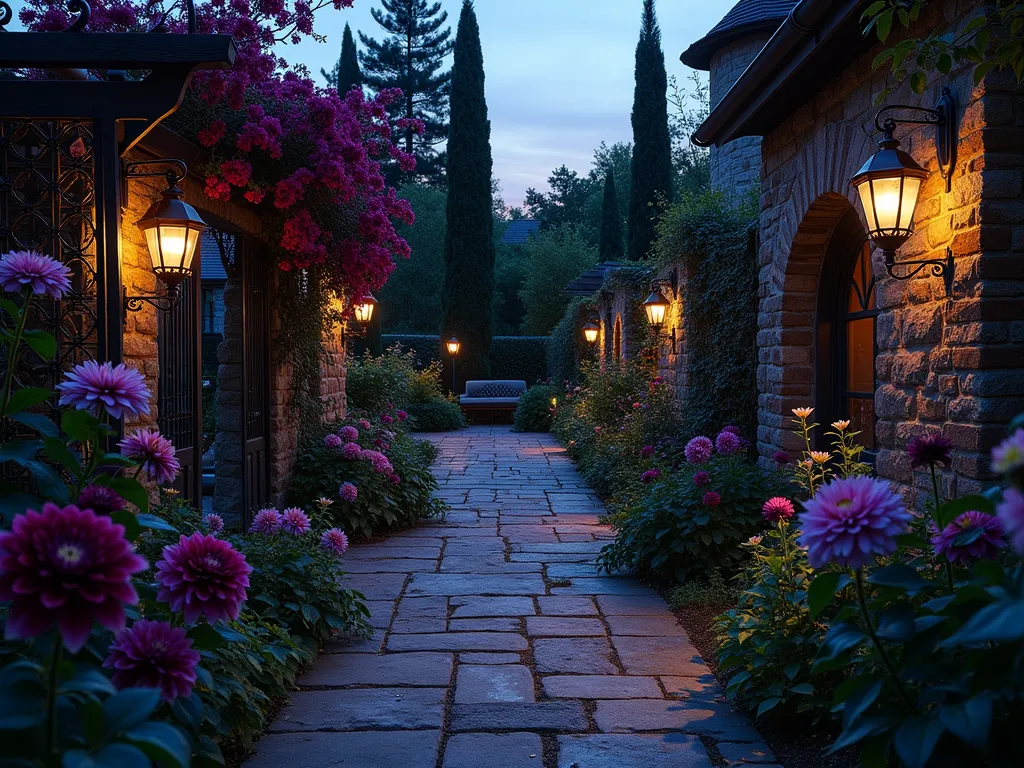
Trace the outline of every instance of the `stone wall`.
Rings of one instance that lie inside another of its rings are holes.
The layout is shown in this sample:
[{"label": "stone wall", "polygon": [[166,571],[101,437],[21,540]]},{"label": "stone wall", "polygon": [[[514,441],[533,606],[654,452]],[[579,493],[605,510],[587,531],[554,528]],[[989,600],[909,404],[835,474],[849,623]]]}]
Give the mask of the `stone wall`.
[{"label": "stone wall", "polygon": [[[757,137],[743,137],[720,147],[712,148],[710,154],[710,171],[712,188],[737,196],[754,187],[760,181],[760,151],[761,139]],[[713,110],[763,47],[768,38],[762,35],[741,38],[713,54],[710,64],[709,91],[710,105]]]},{"label": "stone wall", "polygon": [[670,280],[674,273],[676,281],[677,290],[663,289],[663,295],[670,300],[671,305],[667,311],[659,348],[658,373],[673,394],[674,399],[680,406],[685,402],[688,384],[687,353],[683,294],[686,276],[685,266],[680,262],[668,265],[658,272],[658,279]]},{"label": "stone wall", "polygon": [[[952,297],[946,298],[942,281],[924,272],[912,280],[898,281],[887,276],[879,252],[874,253],[878,315],[875,401],[878,475],[897,482],[911,500],[921,504],[928,478],[912,471],[904,448],[915,435],[941,432],[955,443],[955,461],[942,479],[946,494],[976,492],[990,476],[987,455],[1007,420],[1024,407],[1024,202],[1021,198],[1024,137],[1024,98],[1009,76],[992,74],[976,87],[968,67],[944,76],[933,74],[921,98],[901,87],[886,100],[932,107],[944,86],[950,86],[958,102],[959,155],[949,193],[937,170],[933,128],[901,126],[896,137],[931,175],[922,187],[915,223],[916,231],[896,259],[942,258],[951,246],[956,263]],[[798,448],[788,429],[791,408],[814,403],[817,287],[824,253],[836,223],[851,207],[864,217],[848,181],[875,148],[873,95],[889,83],[884,70],[872,71],[871,62],[882,47],[877,45],[830,82],[764,139],[761,195],[759,421],[758,448],[766,463],[775,450]],[[979,13],[981,4],[946,1],[928,6],[918,26],[939,33],[958,30]]]},{"label": "stone wall", "polygon": [[324,341],[325,354],[321,374],[321,398],[323,402],[326,421],[332,422],[344,419],[346,412],[346,338],[339,323],[326,330]]}]

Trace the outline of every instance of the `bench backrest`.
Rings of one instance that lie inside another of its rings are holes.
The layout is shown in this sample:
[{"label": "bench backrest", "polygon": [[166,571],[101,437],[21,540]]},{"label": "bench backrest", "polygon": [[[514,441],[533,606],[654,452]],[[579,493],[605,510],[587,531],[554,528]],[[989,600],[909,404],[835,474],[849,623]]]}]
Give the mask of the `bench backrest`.
[{"label": "bench backrest", "polygon": [[518,397],[525,393],[527,386],[525,381],[521,380],[475,380],[466,382],[465,396],[470,397]]}]

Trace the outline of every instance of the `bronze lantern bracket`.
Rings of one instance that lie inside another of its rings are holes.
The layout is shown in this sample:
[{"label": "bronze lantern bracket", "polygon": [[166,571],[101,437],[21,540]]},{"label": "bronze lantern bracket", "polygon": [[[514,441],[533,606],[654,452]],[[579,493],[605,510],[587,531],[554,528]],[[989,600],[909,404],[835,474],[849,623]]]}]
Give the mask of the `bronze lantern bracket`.
[{"label": "bronze lantern bracket", "polygon": [[[122,174],[122,185],[123,201],[127,202],[127,184],[130,179],[164,177],[168,183],[168,191],[181,195],[181,191],[177,185],[187,176],[187,166],[183,160],[171,158],[135,161],[124,164]],[[140,311],[145,303],[161,311],[174,311],[180,303],[179,283],[165,282],[167,289],[165,294],[129,296],[127,286],[122,287],[124,318],[127,322],[128,313]],[[144,170],[157,166],[172,166],[163,170]],[[122,215],[125,210],[122,204]]]},{"label": "bronze lantern bracket", "polygon": [[[957,158],[956,103],[950,88],[944,87],[934,109],[902,104],[887,105],[876,113],[874,121],[876,129],[885,135],[881,144],[896,143],[894,132],[899,125],[935,125],[935,148],[940,174],[946,183],[946,193],[951,192],[951,181]],[[890,248],[883,249],[885,267],[889,276],[898,280],[909,280],[928,267],[933,277],[942,277],[947,298],[952,295],[955,267],[952,249],[947,246],[945,258],[902,261],[897,264],[895,260],[895,250]],[[886,113],[897,110],[915,112],[925,115],[922,119],[883,117]],[[896,266],[913,268],[904,274],[896,274]]]}]

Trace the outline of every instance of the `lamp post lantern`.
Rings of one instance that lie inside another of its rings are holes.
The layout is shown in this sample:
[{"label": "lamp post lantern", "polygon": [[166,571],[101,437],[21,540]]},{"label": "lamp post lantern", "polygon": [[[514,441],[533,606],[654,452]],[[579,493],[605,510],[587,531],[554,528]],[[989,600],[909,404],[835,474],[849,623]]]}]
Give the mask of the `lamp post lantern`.
[{"label": "lamp post lantern", "polygon": [[592,345],[596,343],[598,339],[600,331],[600,326],[592,318],[582,327],[584,338],[587,343]]},{"label": "lamp post lantern", "polygon": [[452,387],[453,395],[456,391],[456,360],[461,348],[461,342],[453,335],[446,343],[447,350],[452,359]]},{"label": "lamp post lantern", "polygon": [[378,302],[371,294],[368,294],[353,306],[354,315],[357,322],[362,326],[368,326],[371,321]]}]

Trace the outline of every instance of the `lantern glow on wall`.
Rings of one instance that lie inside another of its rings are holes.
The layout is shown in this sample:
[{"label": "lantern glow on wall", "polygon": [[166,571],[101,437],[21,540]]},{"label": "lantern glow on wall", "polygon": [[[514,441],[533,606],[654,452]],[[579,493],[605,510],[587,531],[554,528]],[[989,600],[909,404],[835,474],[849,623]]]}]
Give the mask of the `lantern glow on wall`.
[{"label": "lantern glow on wall", "polygon": [[[955,103],[949,90],[945,88],[935,110],[903,105],[889,105],[880,110],[875,116],[875,128],[884,135],[877,150],[850,181],[858,193],[868,225],[868,236],[872,244],[883,251],[886,270],[891,277],[900,280],[910,279],[926,268],[930,268],[933,276],[943,277],[947,296],[951,295],[954,270],[952,249],[946,248],[946,258],[895,262],[896,251],[913,235],[913,222],[921,186],[929,175],[908,153],[900,149],[900,143],[894,136],[896,128],[902,124],[932,125],[936,127],[935,147],[940,170],[949,192],[952,173],[956,160]],[[885,113],[895,110],[915,112],[924,115],[922,119],[882,117]],[[908,272],[900,275],[895,272],[895,267],[914,267]]]}]

